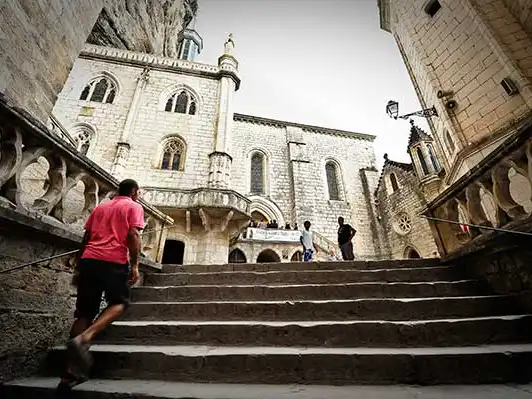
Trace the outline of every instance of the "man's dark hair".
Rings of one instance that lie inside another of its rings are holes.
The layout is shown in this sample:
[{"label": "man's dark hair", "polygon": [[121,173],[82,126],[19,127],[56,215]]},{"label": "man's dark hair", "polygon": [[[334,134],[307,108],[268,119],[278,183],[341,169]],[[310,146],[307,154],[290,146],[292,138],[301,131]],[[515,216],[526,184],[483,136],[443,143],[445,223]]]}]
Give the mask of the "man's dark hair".
[{"label": "man's dark hair", "polygon": [[131,179],[126,179],[119,183],[118,194],[121,196],[130,196],[133,190],[134,189],[138,189],[139,187],[138,183],[135,180]]},{"label": "man's dark hair", "polygon": [[309,227],[311,224],[311,222],[307,220],[307,221],[304,222],[304,223],[305,228],[308,224]]}]

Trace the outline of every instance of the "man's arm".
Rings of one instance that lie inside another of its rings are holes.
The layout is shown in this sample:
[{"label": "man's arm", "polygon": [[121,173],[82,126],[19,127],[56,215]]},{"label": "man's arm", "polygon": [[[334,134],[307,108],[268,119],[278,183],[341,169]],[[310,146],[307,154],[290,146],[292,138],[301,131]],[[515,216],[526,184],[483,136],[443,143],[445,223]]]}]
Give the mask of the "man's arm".
[{"label": "man's arm", "polygon": [[303,242],[303,236],[300,236],[300,242],[303,247],[304,250],[306,250],[305,246]]},{"label": "man's arm", "polygon": [[127,244],[129,252],[130,264],[130,270],[129,283],[133,285],[138,281],[140,275],[139,272],[139,257],[141,250],[141,246],[140,229],[136,227],[131,227],[128,232],[127,239]]},{"label": "man's arm", "polygon": [[352,227],[350,227],[351,231],[350,238],[350,240],[353,239],[356,233],[356,230]]}]

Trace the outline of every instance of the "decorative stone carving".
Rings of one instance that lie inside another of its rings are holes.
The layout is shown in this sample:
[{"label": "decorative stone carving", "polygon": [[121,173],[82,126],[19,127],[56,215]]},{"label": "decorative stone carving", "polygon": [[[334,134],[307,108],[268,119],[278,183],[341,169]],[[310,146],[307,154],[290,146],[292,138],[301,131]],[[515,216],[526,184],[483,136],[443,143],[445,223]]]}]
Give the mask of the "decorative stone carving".
[{"label": "decorative stone carving", "polygon": [[224,44],[224,55],[233,55],[234,47],[235,49],[235,44],[233,39],[233,35],[234,34],[230,33],[227,40]]},{"label": "decorative stone carving", "polygon": [[229,154],[222,152],[214,152],[210,154],[210,164],[209,179],[208,183],[209,187],[224,188],[228,188],[230,183],[230,174],[232,162],[232,158]]}]

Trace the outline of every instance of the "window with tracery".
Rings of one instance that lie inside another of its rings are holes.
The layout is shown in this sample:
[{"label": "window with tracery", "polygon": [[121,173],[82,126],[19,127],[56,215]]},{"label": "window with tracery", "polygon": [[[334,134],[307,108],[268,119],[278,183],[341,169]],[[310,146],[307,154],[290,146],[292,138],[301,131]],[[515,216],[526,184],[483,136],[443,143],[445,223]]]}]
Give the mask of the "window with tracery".
[{"label": "window with tracery", "polygon": [[84,100],[96,102],[109,103],[113,103],[115,98],[117,89],[115,83],[110,79],[106,77],[98,77],[100,78],[93,79],[90,83],[86,85],[80,96],[80,100]]},{"label": "window with tracery", "polygon": [[407,213],[401,213],[397,215],[396,214],[395,220],[393,224],[393,226],[396,232],[400,235],[405,235],[409,233],[411,231],[412,227],[412,221]]},{"label": "window with tracery", "polygon": [[326,171],[326,175],[328,187],[329,197],[330,200],[341,200],[340,196],[339,181],[339,177],[338,168],[336,164],[332,162],[328,162],[325,167]]},{"label": "window with tracery", "polygon": [[76,149],[82,154],[86,156],[90,147],[91,141],[93,138],[93,132],[88,129],[80,129],[78,133],[75,137],[74,139],[76,144]]},{"label": "window with tracery", "polygon": [[161,169],[170,170],[183,170],[184,166],[185,144],[179,139],[175,138],[167,141],[163,148],[163,154],[161,164]]},{"label": "window with tracery", "polygon": [[193,96],[186,91],[183,90],[172,95],[167,101],[165,107],[165,111],[169,112],[173,112],[192,115],[196,115],[197,111],[197,102]]},{"label": "window with tracery", "polygon": [[256,151],[251,158],[251,175],[250,190],[252,194],[265,194],[265,159],[264,155]]}]

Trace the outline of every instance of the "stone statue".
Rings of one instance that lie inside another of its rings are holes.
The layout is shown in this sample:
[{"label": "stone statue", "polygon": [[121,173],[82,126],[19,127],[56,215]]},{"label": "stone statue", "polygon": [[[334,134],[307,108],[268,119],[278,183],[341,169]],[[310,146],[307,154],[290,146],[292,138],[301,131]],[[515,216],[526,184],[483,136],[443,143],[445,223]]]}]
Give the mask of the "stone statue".
[{"label": "stone statue", "polygon": [[227,40],[224,45],[224,55],[233,55],[233,51],[235,46],[233,39],[233,35],[234,34],[230,33]]}]

